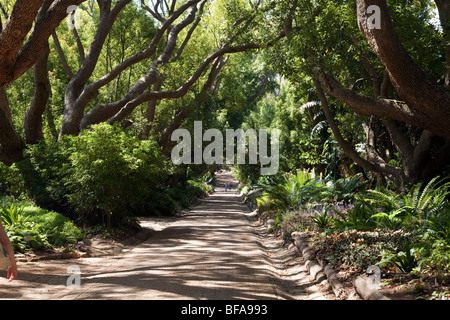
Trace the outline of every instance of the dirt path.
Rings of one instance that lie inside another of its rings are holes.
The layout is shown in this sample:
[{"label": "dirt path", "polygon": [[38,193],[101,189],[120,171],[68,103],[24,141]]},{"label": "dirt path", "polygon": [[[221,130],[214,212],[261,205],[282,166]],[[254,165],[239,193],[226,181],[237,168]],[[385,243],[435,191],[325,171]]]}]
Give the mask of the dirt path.
[{"label": "dirt path", "polygon": [[[248,209],[239,202],[239,195],[233,191],[218,191],[178,218],[166,220],[156,219],[142,219],[142,226],[155,230],[148,240],[128,251],[113,256],[90,258],[19,263],[19,279],[8,284],[4,276],[0,279],[0,299],[187,299],[305,299],[327,299],[309,279],[298,253],[293,246],[285,247],[276,239],[267,235],[264,228],[251,218]],[[77,287],[75,271],[67,272],[70,267],[80,272],[81,283]]]}]

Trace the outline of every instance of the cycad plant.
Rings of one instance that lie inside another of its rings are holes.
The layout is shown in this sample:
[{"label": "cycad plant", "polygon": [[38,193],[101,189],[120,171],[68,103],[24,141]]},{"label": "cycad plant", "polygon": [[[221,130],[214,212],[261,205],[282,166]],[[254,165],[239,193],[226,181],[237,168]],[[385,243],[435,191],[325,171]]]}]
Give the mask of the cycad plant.
[{"label": "cycad plant", "polygon": [[435,177],[423,187],[423,181],[412,186],[410,190],[405,194],[397,194],[387,189],[379,190],[368,190],[365,199],[369,201],[377,207],[381,209],[383,214],[383,218],[392,217],[391,222],[395,221],[395,225],[398,226],[398,219],[401,218],[403,222],[406,219],[411,222],[424,222],[424,228],[426,223],[444,209],[447,197],[450,193],[450,182],[446,182],[445,179],[439,179],[439,177]]},{"label": "cycad plant", "polygon": [[262,207],[266,210],[274,209],[278,210],[279,209],[285,211],[293,209],[297,209],[310,200],[319,195],[323,189],[323,185],[320,184],[313,180],[310,173],[302,171],[298,171],[297,174],[286,174],[284,177],[284,182],[268,188],[264,191],[262,195],[258,200],[258,207]]},{"label": "cycad plant", "polygon": [[443,183],[445,179],[439,180],[439,177],[434,177],[423,189],[422,186],[423,183],[419,183],[413,186],[409,192],[403,197],[403,202],[405,207],[410,208],[416,212],[418,219],[425,219],[437,214],[443,207],[450,192],[449,188],[450,182]]},{"label": "cycad plant", "polygon": [[363,185],[361,181],[362,174],[360,173],[350,178],[341,178],[337,180],[331,180],[326,183],[324,190],[322,194],[323,198],[325,198],[339,202],[342,201],[346,202],[352,199],[355,192],[359,187]]}]

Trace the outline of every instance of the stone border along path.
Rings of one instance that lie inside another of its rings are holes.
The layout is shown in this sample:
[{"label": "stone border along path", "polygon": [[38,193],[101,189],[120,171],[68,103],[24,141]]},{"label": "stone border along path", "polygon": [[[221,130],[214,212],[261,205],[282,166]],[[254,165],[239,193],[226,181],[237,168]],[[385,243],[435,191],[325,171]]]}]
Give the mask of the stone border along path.
[{"label": "stone border along path", "polygon": [[[280,241],[266,232],[266,228],[253,218],[247,207],[241,203],[239,195],[234,188],[231,192],[218,191],[196,205],[179,217],[156,225],[150,238],[132,249],[113,256],[29,262],[18,262],[19,276],[17,280],[8,283],[3,274],[0,279],[0,299],[97,299],[148,300],[203,299],[207,300],[262,299],[294,299],[299,300],[334,299],[329,292],[323,291],[311,280],[305,267],[303,259],[294,244],[284,247]],[[69,265],[78,267],[81,273],[81,286],[67,286],[67,279],[73,274],[67,273]],[[155,226],[150,219],[142,219],[142,227]]]}]

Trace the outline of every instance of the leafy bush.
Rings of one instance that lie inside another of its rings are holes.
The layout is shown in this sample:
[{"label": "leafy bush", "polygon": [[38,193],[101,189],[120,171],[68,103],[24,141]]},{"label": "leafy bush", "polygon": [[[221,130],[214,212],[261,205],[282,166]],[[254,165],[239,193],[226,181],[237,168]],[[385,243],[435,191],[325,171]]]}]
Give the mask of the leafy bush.
[{"label": "leafy bush", "polygon": [[214,188],[210,185],[206,183],[202,182],[198,182],[194,180],[189,180],[187,181],[188,185],[188,189],[192,190],[196,197],[204,195],[212,191],[213,189]]},{"label": "leafy bush", "polygon": [[193,200],[199,197],[205,196],[208,192],[212,190],[211,186],[204,183],[192,180],[188,180],[186,184],[182,184],[176,187],[171,187],[165,186],[155,190],[146,198],[146,201],[140,214],[145,216],[150,215],[162,216],[167,215],[172,215],[179,211],[182,208],[189,208],[192,201]]},{"label": "leafy bush", "polygon": [[27,221],[27,218],[23,216],[23,208],[13,204],[9,207],[5,207],[0,210],[3,225],[8,236],[15,250],[20,251],[20,252],[30,247],[34,249],[37,249],[51,246],[44,232],[42,232],[40,227],[34,223]]},{"label": "leafy bush", "polygon": [[72,219],[79,219],[90,224],[104,223],[108,226],[118,226],[129,217],[131,211],[143,205],[153,190],[157,189],[166,176],[164,170],[166,166],[164,158],[160,155],[159,148],[153,140],[139,140],[131,131],[125,131],[117,127],[105,123],[94,126],[89,130],[83,131],[80,136],[65,136],[59,141],[43,140],[39,143],[30,147],[27,152],[28,158],[19,164],[30,197],[40,206],[48,209],[72,214]]},{"label": "leafy bush", "polygon": [[362,185],[360,181],[361,175],[357,175],[351,178],[343,178],[336,180],[326,180],[313,179],[310,173],[298,170],[297,174],[286,174],[284,177],[284,182],[270,186],[264,185],[262,196],[258,200],[258,207],[262,210],[267,211],[277,209],[286,210],[298,209],[307,203],[316,202],[347,202],[352,199],[358,187]]},{"label": "leafy bush", "polygon": [[24,181],[24,191],[38,206],[57,211],[67,211],[67,196],[68,192],[66,184],[68,180],[69,174],[68,170],[70,167],[70,149],[72,137],[65,136],[58,142],[48,139],[43,139],[37,144],[33,145],[29,145],[26,151],[26,159],[21,162],[16,164],[19,169]]},{"label": "leafy bush", "polygon": [[303,220],[300,215],[296,212],[287,212],[282,214],[278,213],[275,226],[278,226],[280,234],[286,242],[289,239],[292,232],[303,230],[304,226],[303,225]]},{"label": "leafy bush", "polygon": [[445,207],[447,202],[446,199],[450,193],[450,182],[445,182],[445,179],[440,179],[437,176],[424,186],[422,182],[420,182],[412,186],[410,190],[405,194],[397,194],[389,190],[384,188],[380,190],[368,190],[365,199],[373,204],[377,207],[382,208],[382,211],[389,214],[396,210],[401,210],[397,213],[404,213],[405,218],[413,218],[416,220],[428,219],[434,216]]},{"label": "leafy bush", "polygon": [[261,166],[257,164],[236,164],[233,168],[233,174],[239,182],[243,185],[251,185],[256,183],[260,177]]},{"label": "leafy bush", "polygon": [[172,198],[168,192],[168,188],[158,190],[154,190],[149,196],[144,206],[144,211],[140,214],[144,215],[154,215],[158,216],[171,215],[175,213],[180,209],[180,205]]},{"label": "leafy bush", "polygon": [[329,210],[327,206],[323,206],[321,210],[315,210],[315,214],[317,215],[311,217],[312,221],[315,223],[318,228],[323,229],[327,228],[330,225],[332,218],[328,216],[328,212]]},{"label": "leafy bush", "polygon": [[137,205],[147,196],[151,187],[159,186],[163,177],[161,168],[164,168],[164,164],[156,146],[151,140],[143,141],[139,139],[130,131],[124,131],[118,127],[103,123],[92,127],[92,130],[86,131],[80,136],[73,138],[70,158],[71,164],[69,171],[69,178],[67,182],[69,193],[68,202],[82,216],[95,223],[102,221],[109,226],[121,224],[123,218],[128,215],[127,209]]},{"label": "leafy bush", "polygon": [[28,249],[35,249],[50,248],[54,246],[61,246],[68,243],[73,243],[82,238],[82,232],[67,218],[62,215],[55,212],[49,212],[37,207],[12,204],[10,206],[1,208],[2,221],[6,231],[16,251],[22,252]]},{"label": "leafy bush", "polygon": [[339,202],[348,202],[353,199],[354,194],[360,187],[364,185],[361,181],[362,174],[358,174],[350,178],[341,178],[337,180],[324,180],[324,188],[321,194],[321,198],[327,199],[328,201]]},{"label": "leafy bush", "polygon": [[424,228],[424,237],[427,241],[432,242],[436,240],[443,240],[450,244],[450,204],[447,203],[447,205],[435,215],[423,222]]},{"label": "leafy bush", "polygon": [[394,210],[388,214],[389,213],[382,212],[376,213],[371,216],[371,219],[375,219],[375,221],[376,225],[380,228],[397,229],[401,228],[403,224],[403,220],[398,216],[402,214],[403,210],[399,209],[395,210]]},{"label": "leafy bush", "polygon": [[270,210],[277,209],[287,211],[293,209],[297,209],[310,200],[321,191],[321,186],[315,183],[315,181],[311,180],[311,176],[308,172],[298,171],[297,174],[286,174],[284,177],[284,182],[267,188],[263,192],[261,197],[257,201],[259,209]]},{"label": "leafy bush", "polygon": [[4,164],[0,162],[0,193],[6,194],[12,196],[16,198],[24,198],[26,195],[26,189],[24,184],[24,180],[20,171],[16,164],[14,164],[9,167]]},{"label": "leafy bush", "polygon": [[345,212],[344,214],[338,211],[334,211],[338,214],[339,218],[334,218],[333,220],[334,228],[339,229],[345,229],[368,230],[373,230],[376,226],[376,222],[372,219],[376,214],[376,209],[369,203],[364,201],[360,201],[355,203],[353,207]]},{"label": "leafy bush", "polygon": [[5,230],[16,252],[22,252],[29,248],[34,249],[51,248],[51,244],[48,240],[46,232],[42,232],[41,227],[33,223],[29,222],[25,222],[21,224],[14,224],[5,226]]},{"label": "leafy bush", "polygon": [[68,218],[59,213],[52,211],[48,211],[35,206],[25,206],[23,209],[24,215],[26,216],[27,220],[40,226],[41,226],[43,232],[45,232],[50,243],[54,246],[61,246],[68,243],[75,243],[83,237],[83,232]]},{"label": "leafy bush", "polygon": [[442,240],[438,240],[433,243],[432,244],[430,249],[429,249],[419,262],[419,271],[424,273],[428,273],[435,276],[444,277],[446,274],[447,278],[450,274],[450,244],[446,241]]},{"label": "leafy bush", "polygon": [[382,259],[381,261],[377,263],[378,266],[383,267],[390,264],[395,266],[402,272],[411,272],[417,265],[417,261],[415,255],[415,249],[413,244],[406,244],[403,250],[399,252],[392,253],[386,250],[383,250],[380,255],[381,255]]},{"label": "leafy bush", "polygon": [[320,244],[321,249],[318,254],[327,262],[336,267],[340,267],[358,271],[364,270],[371,265],[375,265],[378,261],[382,251],[386,250],[390,252],[398,252],[404,249],[405,245],[411,243],[413,239],[413,234],[400,230],[393,231],[377,229],[372,231],[365,231],[349,230],[341,232],[337,232],[327,235]]},{"label": "leafy bush", "polygon": [[23,217],[23,207],[17,206],[13,204],[12,203],[9,207],[5,207],[1,208],[0,212],[1,212],[2,223],[8,226],[10,226],[14,224],[21,224],[25,222],[26,220],[27,219]]}]

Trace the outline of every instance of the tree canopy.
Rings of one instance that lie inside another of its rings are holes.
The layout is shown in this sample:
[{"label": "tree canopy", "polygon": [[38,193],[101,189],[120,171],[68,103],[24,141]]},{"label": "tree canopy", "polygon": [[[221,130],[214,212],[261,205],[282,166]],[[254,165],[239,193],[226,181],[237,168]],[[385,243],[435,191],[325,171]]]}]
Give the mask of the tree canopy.
[{"label": "tree canopy", "polygon": [[167,156],[172,148],[171,134],[179,127],[192,128],[193,120],[199,120],[219,128],[233,127],[281,129],[284,168],[313,167],[323,170],[329,165],[331,154],[347,163],[346,168],[380,176],[405,185],[441,174],[450,161],[449,129],[450,85],[449,4],[444,0],[395,0],[320,1],[298,0],[269,1],[219,0],[160,1],[102,0],[75,1],[51,0],[29,2],[4,0],[0,7],[0,161],[8,166],[24,159],[24,149],[44,139],[61,140],[64,135],[78,135],[93,125],[105,122],[129,127],[142,139],[155,139]]}]

